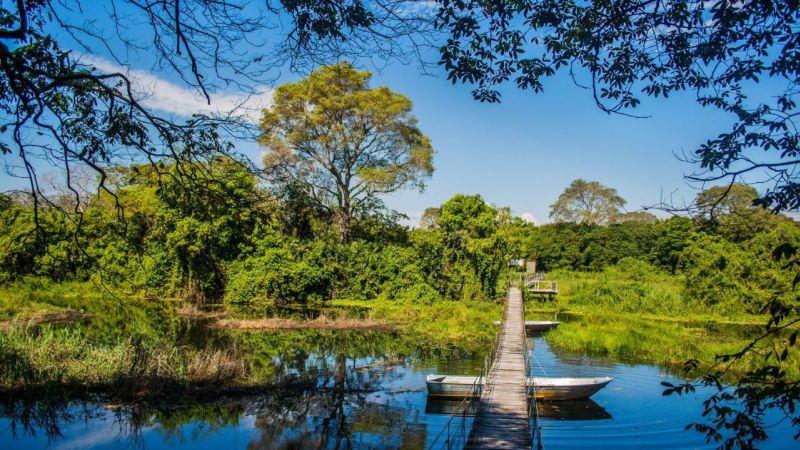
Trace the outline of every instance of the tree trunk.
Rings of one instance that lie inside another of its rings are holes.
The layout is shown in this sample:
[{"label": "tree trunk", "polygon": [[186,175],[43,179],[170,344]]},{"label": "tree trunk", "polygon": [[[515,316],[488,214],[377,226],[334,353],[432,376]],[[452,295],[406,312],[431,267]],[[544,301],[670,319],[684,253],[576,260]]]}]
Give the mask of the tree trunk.
[{"label": "tree trunk", "polygon": [[339,211],[339,226],[340,238],[342,242],[348,242],[350,238],[351,225],[352,219],[351,213],[348,207],[342,206]]}]

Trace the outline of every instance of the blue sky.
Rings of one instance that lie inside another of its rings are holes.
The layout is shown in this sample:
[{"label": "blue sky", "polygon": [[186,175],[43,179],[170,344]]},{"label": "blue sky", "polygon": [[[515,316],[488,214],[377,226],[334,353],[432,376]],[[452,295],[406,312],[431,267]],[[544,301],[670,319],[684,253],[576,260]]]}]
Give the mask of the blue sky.
[{"label": "blue sky", "polygon": [[[716,135],[730,125],[731,118],[717,111],[700,108],[690,94],[663,100],[646,99],[639,113],[652,115],[647,119],[635,119],[623,116],[609,116],[597,108],[588,92],[574,85],[566,71],[545,82],[545,93],[536,94],[509,86],[503,89],[503,101],[499,104],[483,104],[472,99],[469,86],[453,85],[447,81],[443,70],[435,69],[433,76],[420,75],[415,66],[393,63],[374,75],[372,86],[384,85],[411,98],[421,128],[432,140],[436,152],[434,162],[436,170],[425,192],[407,191],[391,195],[386,200],[388,206],[408,215],[414,224],[425,207],[438,205],[457,193],[480,194],[488,201],[498,206],[510,206],[515,214],[532,214],[540,223],[548,221],[549,206],[572,180],[579,178],[600,182],[616,189],[628,201],[627,210],[634,210],[658,203],[662,197],[680,204],[693,198],[698,188],[686,184],[683,175],[698,168],[678,160],[673,153],[691,152],[706,139]],[[152,96],[145,102],[155,109],[175,114],[224,109],[237,102],[241,94],[234,92],[217,93],[212,96],[215,103],[209,108],[198,95],[177,81],[173,75],[149,72],[153,66],[141,61],[131,63],[132,73]],[[254,142],[236,142],[239,150],[258,160],[260,150]],[[104,71],[115,70],[115,66],[101,55],[88,61]],[[0,183],[0,189],[19,187],[20,180],[4,176]],[[303,74],[288,74],[279,79],[278,83],[297,80]],[[261,87],[266,92],[272,85]]]},{"label": "blue sky", "polygon": [[[656,100],[646,99],[640,113],[651,116],[645,120],[604,113],[596,107],[589,92],[575,86],[567,74],[557,76],[546,83],[544,93],[520,91],[512,86],[502,88],[503,100],[500,104],[481,103],[472,99],[469,86],[451,84],[440,69],[433,75],[420,75],[416,68],[395,64],[373,74],[372,86],[384,85],[411,98],[420,128],[433,140],[435,172],[423,194],[415,190],[396,193],[386,198],[386,205],[410,216],[409,223],[415,223],[426,207],[439,205],[457,193],[480,194],[488,201],[498,206],[510,206],[515,215],[532,214],[540,224],[548,221],[549,207],[568,184],[576,178],[598,181],[616,189],[628,201],[626,208],[631,211],[658,203],[663,197],[677,204],[692,201],[699,186],[687,184],[683,175],[699,169],[695,165],[680,161],[674,154],[685,152],[689,154],[703,142],[729,127],[731,118],[717,111],[701,108],[690,94]],[[259,150],[255,144],[241,142],[238,148],[257,158]],[[295,80],[296,75],[283,81]]]},{"label": "blue sky", "polygon": [[541,222],[547,221],[550,205],[573,179],[580,178],[599,182],[615,188],[628,202],[628,211],[658,203],[663,195],[677,203],[692,201],[697,187],[688,185],[682,176],[698,168],[676,158],[674,153],[691,152],[701,143],[728,127],[730,118],[719,112],[700,108],[689,95],[662,100],[646,101],[641,112],[652,116],[646,120],[604,113],[597,108],[588,92],[574,85],[567,74],[551,79],[540,94],[508,88],[503,90],[503,102],[499,104],[482,104],[471,99],[468,86],[453,86],[443,77],[424,77],[416,75],[412,69],[394,67],[375,76],[375,81],[407,95],[413,100],[421,128],[431,137],[436,151],[435,161],[436,171],[424,193],[408,192],[393,195],[388,201],[389,205],[414,217],[428,206],[438,205],[456,193],[480,193],[487,200],[499,206],[510,206],[515,214],[531,213]]}]

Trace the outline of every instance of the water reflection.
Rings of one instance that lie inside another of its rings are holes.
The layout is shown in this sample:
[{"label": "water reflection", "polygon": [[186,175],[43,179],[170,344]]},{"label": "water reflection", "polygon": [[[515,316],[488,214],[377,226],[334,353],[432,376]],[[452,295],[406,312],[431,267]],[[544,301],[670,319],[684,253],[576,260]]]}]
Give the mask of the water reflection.
[{"label": "water reflection", "polygon": [[[579,400],[575,401],[539,402],[537,405],[540,418],[571,421],[599,420],[612,419],[611,414],[604,408],[592,400]],[[427,397],[425,410],[426,414],[442,414],[446,415],[459,414],[464,410],[464,404],[459,400],[451,400],[433,397]]]},{"label": "water reflection", "polygon": [[[6,402],[0,410],[0,448],[26,449],[47,447],[68,448],[311,448],[424,448],[443,428],[459,402],[426,398],[425,376],[432,373],[473,375],[479,372],[486,349],[441,345],[408,334],[379,332],[325,332],[308,330],[276,333],[220,332],[207,329],[201,321],[177,321],[166,326],[188,345],[235,345],[249,356],[259,378],[282,386],[255,396],[228,398],[214,403],[149,406],[109,406],[100,401],[63,403],[31,402]],[[662,397],[660,381],[678,381],[655,366],[628,364],[607,358],[578,355],[551,349],[542,338],[534,337],[534,373],[538,376],[613,376],[614,382],[587,401],[539,403],[544,445],[551,448],[710,448],[701,434],[683,430],[685,425],[701,418],[704,391],[685,397]],[[796,446],[788,423],[771,430],[773,437],[762,448],[788,448]]]}]

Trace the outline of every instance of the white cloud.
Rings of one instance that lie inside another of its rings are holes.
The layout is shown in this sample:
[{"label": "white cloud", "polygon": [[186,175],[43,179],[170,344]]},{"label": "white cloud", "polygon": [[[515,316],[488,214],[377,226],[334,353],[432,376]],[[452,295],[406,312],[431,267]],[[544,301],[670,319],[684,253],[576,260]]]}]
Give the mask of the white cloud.
[{"label": "white cloud", "polygon": [[522,213],[519,217],[523,220],[529,223],[536,225],[538,225],[538,221],[533,214],[529,212],[524,212],[526,213]]},{"label": "white cloud", "polygon": [[259,86],[254,89],[255,94],[210,92],[211,104],[195,89],[177,84],[159,77],[153,73],[143,70],[126,68],[108,60],[91,55],[83,55],[80,59],[81,63],[93,66],[101,72],[106,73],[118,72],[124,74],[131,80],[136,98],[144,105],[150,108],[187,117],[193,114],[200,113],[218,116],[239,116],[254,122],[258,121],[261,109],[270,105],[272,96],[272,89],[265,86]]}]

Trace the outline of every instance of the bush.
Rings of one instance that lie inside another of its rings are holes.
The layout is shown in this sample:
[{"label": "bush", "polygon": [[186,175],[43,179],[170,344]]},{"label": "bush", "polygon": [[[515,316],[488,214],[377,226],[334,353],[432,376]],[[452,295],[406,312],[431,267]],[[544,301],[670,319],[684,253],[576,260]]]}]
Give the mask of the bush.
[{"label": "bush", "polygon": [[675,314],[687,310],[687,302],[682,294],[681,279],[661,272],[648,263],[625,257],[618,265],[609,267],[598,273],[560,270],[549,274],[551,278],[559,281],[560,296],[559,301],[575,305],[613,309],[619,311],[641,313],[666,313]]},{"label": "bush", "polygon": [[329,269],[325,267],[324,261],[305,260],[297,256],[287,248],[275,248],[266,251],[260,256],[250,257],[242,261],[231,264],[225,300],[234,303],[249,303],[269,300],[279,303],[297,302],[302,303],[319,301],[331,297],[333,277]]}]

